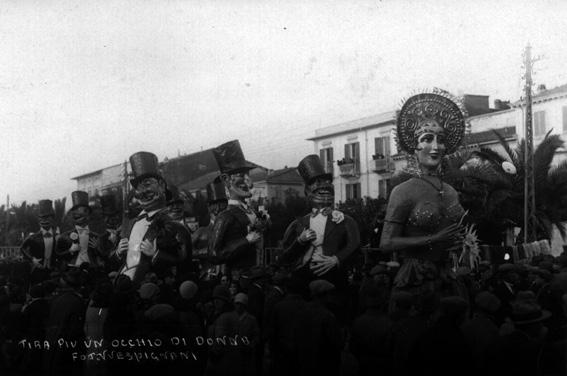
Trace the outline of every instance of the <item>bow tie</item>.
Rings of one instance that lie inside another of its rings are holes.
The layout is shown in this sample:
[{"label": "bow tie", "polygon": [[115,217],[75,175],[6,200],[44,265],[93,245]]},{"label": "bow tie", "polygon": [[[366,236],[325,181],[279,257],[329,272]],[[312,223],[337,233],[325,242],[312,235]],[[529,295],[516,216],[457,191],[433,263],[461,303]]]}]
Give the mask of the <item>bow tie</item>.
[{"label": "bow tie", "polygon": [[139,221],[143,219],[146,219],[147,221],[151,221],[151,217],[147,214],[149,213],[144,213],[139,215],[135,218],[135,222]]},{"label": "bow tie", "polygon": [[324,216],[327,216],[332,213],[332,209],[329,207],[319,209],[315,208],[312,209],[311,216],[314,217],[320,214]]},{"label": "bow tie", "polygon": [[43,232],[43,237],[46,238],[50,238],[54,236],[50,233],[52,232],[45,232],[44,234]]}]

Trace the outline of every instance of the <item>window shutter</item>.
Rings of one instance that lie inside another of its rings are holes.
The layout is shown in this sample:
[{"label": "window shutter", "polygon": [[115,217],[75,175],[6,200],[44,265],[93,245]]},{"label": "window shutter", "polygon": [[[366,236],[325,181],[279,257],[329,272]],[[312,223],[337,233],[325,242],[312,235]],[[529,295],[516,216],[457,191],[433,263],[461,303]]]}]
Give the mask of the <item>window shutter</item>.
[{"label": "window shutter", "polygon": [[388,136],[384,137],[383,136],[384,144],[384,153],[383,153],[385,157],[389,157],[390,155],[390,137]]},{"label": "window shutter", "polygon": [[347,159],[351,158],[350,148],[350,144],[345,144],[344,149],[344,157]]},{"label": "window shutter", "polygon": [[325,150],[327,149],[320,149],[320,157],[321,161],[323,164],[324,165],[326,164],[325,155]]}]

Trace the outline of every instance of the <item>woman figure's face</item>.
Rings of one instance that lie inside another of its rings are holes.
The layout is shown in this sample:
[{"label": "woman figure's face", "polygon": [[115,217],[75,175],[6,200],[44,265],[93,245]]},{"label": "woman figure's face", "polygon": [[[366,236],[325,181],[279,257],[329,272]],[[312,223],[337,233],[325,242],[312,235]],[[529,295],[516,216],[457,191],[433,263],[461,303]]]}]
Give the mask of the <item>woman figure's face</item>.
[{"label": "woman figure's face", "polygon": [[432,120],[427,122],[423,123],[419,129],[419,133],[417,137],[417,146],[415,151],[420,167],[425,170],[432,171],[436,170],[440,163],[442,158],[445,154],[446,147],[445,146],[445,138],[444,129]]}]

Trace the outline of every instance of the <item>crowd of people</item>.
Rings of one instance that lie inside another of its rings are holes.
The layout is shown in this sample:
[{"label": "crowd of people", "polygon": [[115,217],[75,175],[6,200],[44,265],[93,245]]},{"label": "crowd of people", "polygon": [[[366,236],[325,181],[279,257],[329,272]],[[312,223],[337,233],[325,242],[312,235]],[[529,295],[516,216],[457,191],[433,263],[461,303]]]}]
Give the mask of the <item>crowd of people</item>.
[{"label": "crowd of people", "polygon": [[[455,189],[443,181],[441,159],[458,148],[465,133],[465,111],[448,93],[438,90],[409,97],[399,112],[397,125],[399,149],[407,153],[409,178],[391,191],[380,239],[380,253],[391,257],[370,258],[361,266],[352,262],[361,245],[357,221],[335,208],[333,178],[315,154],[304,157],[296,169],[304,181],[309,212],[290,223],[282,239],[282,252],[272,265],[257,265],[265,231],[272,223],[268,214],[249,207],[252,184],[248,172],[256,166],[246,160],[236,140],[213,149],[221,174],[206,187],[210,225],[196,229],[186,221],[183,195],[161,176],[156,155],[142,151],[131,156],[133,195],[121,213],[109,197],[101,200],[106,226],[104,233],[96,233],[89,228],[91,209],[87,192],[73,191],[70,213],[74,226],[59,234],[53,225],[53,209],[50,200],[39,201],[39,231],[26,239],[20,248],[25,262],[0,267],[0,369],[3,374],[52,375],[78,374],[97,375],[170,373],[200,375],[415,375],[483,374],[560,375],[567,373],[567,256],[530,255],[521,262],[481,261],[473,248],[464,247],[467,217]],[[468,263],[461,263],[459,255],[466,250]]]},{"label": "crowd of people", "polygon": [[[366,266],[361,270],[351,271],[348,277],[349,300],[339,303],[333,293],[335,286],[326,280],[316,280],[308,284],[281,269],[257,268],[236,278],[210,274],[185,280],[174,272],[161,276],[149,271],[137,289],[129,278],[109,275],[97,268],[85,267],[49,278],[26,289],[24,279],[4,276],[0,279],[0,366],[3,374],[77,374],[112,375],[128,371],[145,374],[158,371],[213,375],[314,375],[318,374],[371,375],[454,374],[476,374],[563,375],[567,370],[567,254],[557,258],[541,257],[526,265],[504,264],[498,266],[482,264],[477,273],[459,275],[458,279],[466,286],[471,298],[467,300],[456,296],[443,297],[432,291],[418,296],[391,288],[399,266],[392,262]],[[114,340],[131,340],[130,345],[114,346]],[[103,339],[101,347],[88,346]]]}]

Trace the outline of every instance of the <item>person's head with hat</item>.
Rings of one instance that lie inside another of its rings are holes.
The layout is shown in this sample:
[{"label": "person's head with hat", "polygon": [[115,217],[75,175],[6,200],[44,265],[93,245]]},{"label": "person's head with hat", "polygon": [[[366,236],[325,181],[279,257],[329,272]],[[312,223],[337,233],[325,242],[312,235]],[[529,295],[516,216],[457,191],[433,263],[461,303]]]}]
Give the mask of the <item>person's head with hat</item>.
[{"label": "person's head with hat", "polygon": [[228,198],[226,192],[225,186],[223,183],[214,181],[206,185],[208,211],[212,224],[218,214],[227,208],[228,204]]},{"label": "person's head with hat", "polygon": [[312,208],[317,208],[332,207],[334,203],[334,190],[332,173],[326,171],[318,155],[313,154],[307,156],[300,161],[297,168],[297,171],[304,181],[305,187],[305,194]]},{"label": "person's head with hat", "polygon": [[105,224],[107,229],[116,230],[120,225],[121,221],[120,214],[121,214],[117,204],[117,200],[115,195],[108,193],[100,197],[100,203]]},{"label": "person's head with hat", "polygon": [[159,297],[160,293],[160,289],[156,284],[149,282],[141,285],[138,291],[139,296],[141,300],[145,302],[156,303]]},{"label": "person's head with hat", "polygon": [[71,268],[61,275],[60,280],[60,285],[63,287],[78,289],[84,284],[85,275],[81,269],[73,267]]},{"label": "person's head with hat", "polygon": [[134,154],[129,158],[133,177],[130,182],[135,191],[135,195],[142,209],[148,212],[160,209],[166,206],[166,193],[167,185],[159,170],[159,164],[157,156],[153,153],[142,151]]},{"label": "person's head with hat", "polygon": [[195,282],[189,280],[182,282],[179,287],[179,293],[183,300],[189,300],[193,299],[196,295],[199,289],[198,290],[198,286]]},{"label": "person's head with hat", "polygon": [[240,276],[239,281],[240,286],[243,290],[247,291],[251,284],[258,284],[262,279],[267,277],[268,275],[264,268],[260,266],[255,266],[247,270],[242,272]]},{"label": "person's head with hat", "polygon": [[71,193],[72,205],[70,211],[73,222],[76,226],[84,227],[88,225],[90,219],[90,215],[92,211],[91,207],[89,205],[89,200],[88,193],[83,191],[75,191]]},{"label": "person's head with hat", "polygon": [[391,283],[390,274],[387,266],[382,264],[377,264],[371,269],[369,273],[373,281],[379,285],[387,287],[389,287]]},{"label": "person's head with hat", "polygon": [[519,267],[515,264],[509,263],[505,263],[498,266],[498,273],[501,279],[506,282],[514,286],[519,284],[520,280]]},{"label": "person's head with hat", "polygon": [[242,315],[247,312],[248,302],[248,295],[244,293],[241,292],[236,294],[233,301],[234,301],[235,308],[236,312],[240,315]]},{"label": "person's head with hat", "polygon": [[521,331],[535,339],[543,338],[547,330],[543,323],[552,315],[548,310],[543,310],[537,302],[537,299],[535,295],[532,291],[522,291],[517,294],[516,298],[512,303],[512,312],[510,317],[516,329]]},{"label": "person's head with hat", "polygon": [[52,201],[47,199],[43,200],[39,200],[38,207],[38,215],[37,215],[40,227],[44,230],[47,231],[51,230],[55,225],[55,213],[53,207]]},{"label": "person's head with hat", "polygon": [[488,291],[480,291],[475,297],[474,303],[475,305],[475,311],[477,314],[484,315],[492,316],[496,315],[499,310],[501,306],[501,302],[499,298],[495,295]]},{"label": "person's head with hat", "polygon": [[221,176],[215,181],[224,183],[227,198],[239,201],[243,201],[252,196],[253,183],[249,175],[250,171],[258,166],[246,160],[243,153],[238,140],[234,140],[223,144],[213,149],[213,154],[220,170]]},{"label": "person's head with hat", "polygon": [[221,312],[226,311],[228,306],[230,306],[231,296],[230,292],[226,286],[222,285],[218,285],[214,287],[212,296],[214,305],[217,312]]},{"label": "person's head with hat", "polygon": [[178,187],[168,182],[166,193],[167,205],[169,209],[168,215],[174,220],[179,222],[184,223],[185,214],[184,209],[185,205],[185,201],[183,197],[182,198],[182,193]]},{"label": "person's head with hat", "polygon": [[318,301],[322,303],[326,303],[328,299],[329,293],[335,289],[335,285],[330,282],[322,279],[318,279],[313,281],[309,283],[309,290],[312,297],[314,301]]}]

